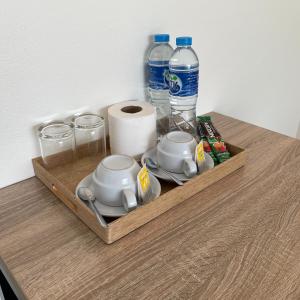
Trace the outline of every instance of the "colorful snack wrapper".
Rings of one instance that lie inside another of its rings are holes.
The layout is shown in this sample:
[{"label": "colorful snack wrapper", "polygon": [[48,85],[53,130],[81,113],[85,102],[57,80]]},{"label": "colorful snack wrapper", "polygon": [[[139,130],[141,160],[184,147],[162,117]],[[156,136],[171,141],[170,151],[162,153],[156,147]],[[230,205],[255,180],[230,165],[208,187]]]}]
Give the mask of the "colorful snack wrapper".
[{"label": "colorful snack wrapper", "polygon": [[219,164],[217,159],[212,151],[212,150],[209,144],[204,131],[201,124],[198,119],[200,117],[197,117],[198,122],[197,126],[198,134],[200,138],[203,142],[204,151],[210,155],[213,160],[215,165]]},{"label": "colorful snack wrapper", "polygon": [[201,116],[197,118],[199,126],[197,127],[201,127],[201,134],[205,136],[210,147],[218,162],[221,163],[225,161],[230,158],[230,154],[227,149],[224,140],[215,127],[211,121],[211,117],[209,116]]}]

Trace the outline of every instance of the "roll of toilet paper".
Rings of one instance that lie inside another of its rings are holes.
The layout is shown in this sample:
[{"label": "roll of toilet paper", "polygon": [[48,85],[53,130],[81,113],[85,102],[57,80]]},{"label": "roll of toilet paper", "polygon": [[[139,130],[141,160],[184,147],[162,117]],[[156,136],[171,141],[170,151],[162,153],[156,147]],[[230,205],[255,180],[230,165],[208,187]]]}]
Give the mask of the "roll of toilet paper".
[{"label": "roll of toilet paper", "polygon": [[109,132],[111,154],[123,154],[131,156],[138,160],[139,160],[144,152],[155,146],[157,141],[156,130],[156,110],[151,104],[141,101],[125,101],[112,105],[108,110]]}]

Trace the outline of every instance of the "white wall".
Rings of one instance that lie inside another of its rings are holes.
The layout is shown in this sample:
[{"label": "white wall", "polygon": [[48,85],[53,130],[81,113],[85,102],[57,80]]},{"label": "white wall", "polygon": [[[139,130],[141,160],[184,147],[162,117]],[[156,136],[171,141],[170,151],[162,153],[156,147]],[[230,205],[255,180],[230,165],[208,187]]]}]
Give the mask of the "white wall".
[{"label": "white wall", "polygon": [[300,63],[300,4],[298,0],[281,1],[275,0],[226,0],[205,1],[201,0],[180,1],[160,0],[145,1],[140,0],[112,1],[87,0],[83,1],[59,0],[11,0],[1,2],[0,17],[0,102],[1,106],[0,129],[0,188],[33,175],[30,159],[40,153],[31,127],[43,119],[90,108],[101,108],[118,101],[143,97],[143,57],[151,34],[159,32],[170,32],[173,42],[176,35],[192,35],[194,39],[194,48],[199,55],[201,70],[199,114],[213,109],[233,116],[293,136],[300,135],[300,94],[298,86]]}]

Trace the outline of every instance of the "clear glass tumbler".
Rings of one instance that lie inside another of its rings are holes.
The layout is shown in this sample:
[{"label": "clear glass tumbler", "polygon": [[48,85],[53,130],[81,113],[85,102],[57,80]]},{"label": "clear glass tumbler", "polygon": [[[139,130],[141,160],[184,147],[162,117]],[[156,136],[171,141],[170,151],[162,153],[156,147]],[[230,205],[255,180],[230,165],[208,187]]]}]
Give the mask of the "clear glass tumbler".
[{"label": "clear glass tumbler", "polygon": [[104,118],[96,114],[89,113],[86,113],[73,117],[72,122],[74,126],[75,137],[76,149],[76,155],[78,159],[85,157],[92,157],[96,158],[100,160],[106,156],[106,140],[105,123]]},{"label": "clear glass tumbler", "polygon": [[75,145],[73,125],[71,124],[66,124],[60,121],[55,121],[50,123],[41,125],[39,129],[39,140],[41,151],[42,158],[45,166],[48,168],[52,168],[61,165],[73,162],[74,158]]}]

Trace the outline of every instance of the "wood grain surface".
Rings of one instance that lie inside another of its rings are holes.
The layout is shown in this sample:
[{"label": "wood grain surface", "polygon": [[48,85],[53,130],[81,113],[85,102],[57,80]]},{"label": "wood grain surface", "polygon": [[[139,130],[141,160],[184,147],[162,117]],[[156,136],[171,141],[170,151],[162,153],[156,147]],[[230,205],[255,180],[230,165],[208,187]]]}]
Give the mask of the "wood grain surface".
[{"label": "wood grain surface", "polygon": [[33,178],[0,190],[0,256],[28,299],[300,299],[300,141],[256,126],[214,113],[213,120],[217,127],[228,142],[239,145],[248,150],[247,165],[197,194],[188,201],[181,204],[111,245],[106,245],[85,225],[75,216],[37,179]]}]

